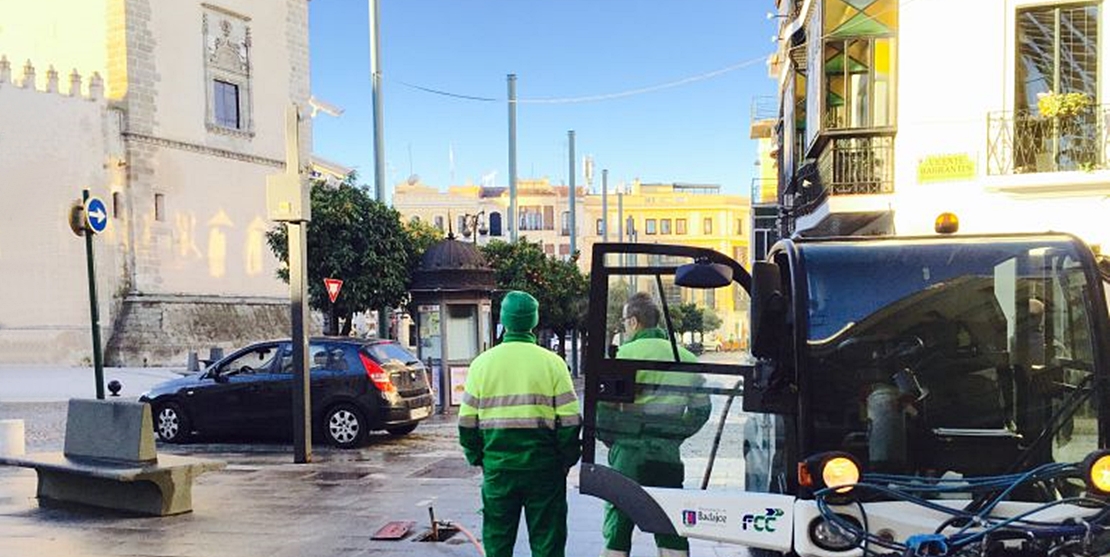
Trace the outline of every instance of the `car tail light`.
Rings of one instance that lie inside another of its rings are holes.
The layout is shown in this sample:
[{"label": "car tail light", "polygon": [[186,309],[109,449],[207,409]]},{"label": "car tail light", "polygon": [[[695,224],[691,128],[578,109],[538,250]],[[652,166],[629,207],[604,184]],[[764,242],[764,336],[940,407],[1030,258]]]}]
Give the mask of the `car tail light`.
[{"label": "car tail light", "polygon": [[396,392],[396,387],[392,382],[390,375],[381,368],[382,367],[364,353],[360,352],[359,355],[369,378],[378,389],[384,393],[389,392]]}]

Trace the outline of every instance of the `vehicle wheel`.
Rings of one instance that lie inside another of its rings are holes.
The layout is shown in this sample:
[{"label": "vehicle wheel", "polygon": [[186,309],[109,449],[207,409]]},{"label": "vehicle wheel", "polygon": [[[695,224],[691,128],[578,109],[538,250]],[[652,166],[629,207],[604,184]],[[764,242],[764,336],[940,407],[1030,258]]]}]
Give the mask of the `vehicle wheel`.
[{"label": "vehicle wheel", "polygon": [[403,436],[412,433],[417,427],[418,423],[408,424],[408,425],[389,428],[388,427],[386,431],[390,434],[396,436]]},{"label": "vehicle wheel", "polygon": [[366,424],[360,412],[352,405],[343,403],[330,408],[325,415],[324,434],[330,443],[340,448],[352,448],[358,445],[366,434]]},{"label": "vehicle wheel", "polygon": [[177,403],[171,402],[155,405],[154,426],[158,437],[164,441],[172,443],[183,443],[191,432],[191,427],[188,417]]}]

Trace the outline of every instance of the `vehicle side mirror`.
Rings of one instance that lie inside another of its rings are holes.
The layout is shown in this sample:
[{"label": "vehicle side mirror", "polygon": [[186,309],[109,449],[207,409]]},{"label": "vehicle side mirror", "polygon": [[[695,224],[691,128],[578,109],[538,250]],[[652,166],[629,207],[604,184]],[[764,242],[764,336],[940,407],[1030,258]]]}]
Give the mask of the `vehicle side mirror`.
[{"label": "vehicle side mirror", "polygon": [[615,344],[610,344],[607,351],[609,359],[616,359],[618,351],[618,346]]},{"label": "vehicle side mirror", "polygon": [[705,258],[701,258],[693,263],[682,265],[677,268],[675,274],[675,282],[676,286],[701,289],[728,287],[733,281],[733,269],[725,265],[711,262]]},{"label": "vehicle side mirror", "polygon": [[772,262],[761,261],[753,263],[751,274],[751,300],[750,307],[751,353],[758,358],[773,358],[778,356],[783,340],[787,335],[785,320],[787,307],[786,298],[782,291],[782,281],[779,266]]}]

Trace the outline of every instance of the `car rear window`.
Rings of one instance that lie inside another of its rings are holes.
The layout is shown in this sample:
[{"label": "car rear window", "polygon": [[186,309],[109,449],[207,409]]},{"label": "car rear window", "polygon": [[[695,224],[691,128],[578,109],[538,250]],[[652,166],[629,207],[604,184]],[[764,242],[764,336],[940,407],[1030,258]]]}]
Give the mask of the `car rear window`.
[{"label": "car rear window", "polygon": [[408,363],[418,361],[417,358],[397,344],[386,342],[367,345],[363,348],[379,363],[391,360],[397,360],[403,363]]}]

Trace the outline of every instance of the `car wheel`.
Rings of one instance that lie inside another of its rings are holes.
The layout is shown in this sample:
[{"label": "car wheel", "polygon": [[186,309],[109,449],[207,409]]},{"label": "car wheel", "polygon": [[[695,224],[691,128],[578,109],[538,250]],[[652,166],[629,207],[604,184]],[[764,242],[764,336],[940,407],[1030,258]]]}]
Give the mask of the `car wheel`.
[{"label": "car wheel", "polygon": [[325,416],[324,433],[330,443],[340,448],[353,448],[360,443],[366,432],[366,425],[361,413],[353,406],[345,403],[334,406],[328,410]]},{"label": "car wheel", "polygon": [[177,403],[171,402],[155,405],[154,427],[158,437],[164,441],[172,443],[180,443],[184,441],[191,431],[188,417]]},{"label": "car wheel", "polygon": [[386,431],[390,434],[396,436],[403,436],[412,433],[417,427],[418,423],[408,424],[409,425],[387,428]]}]

